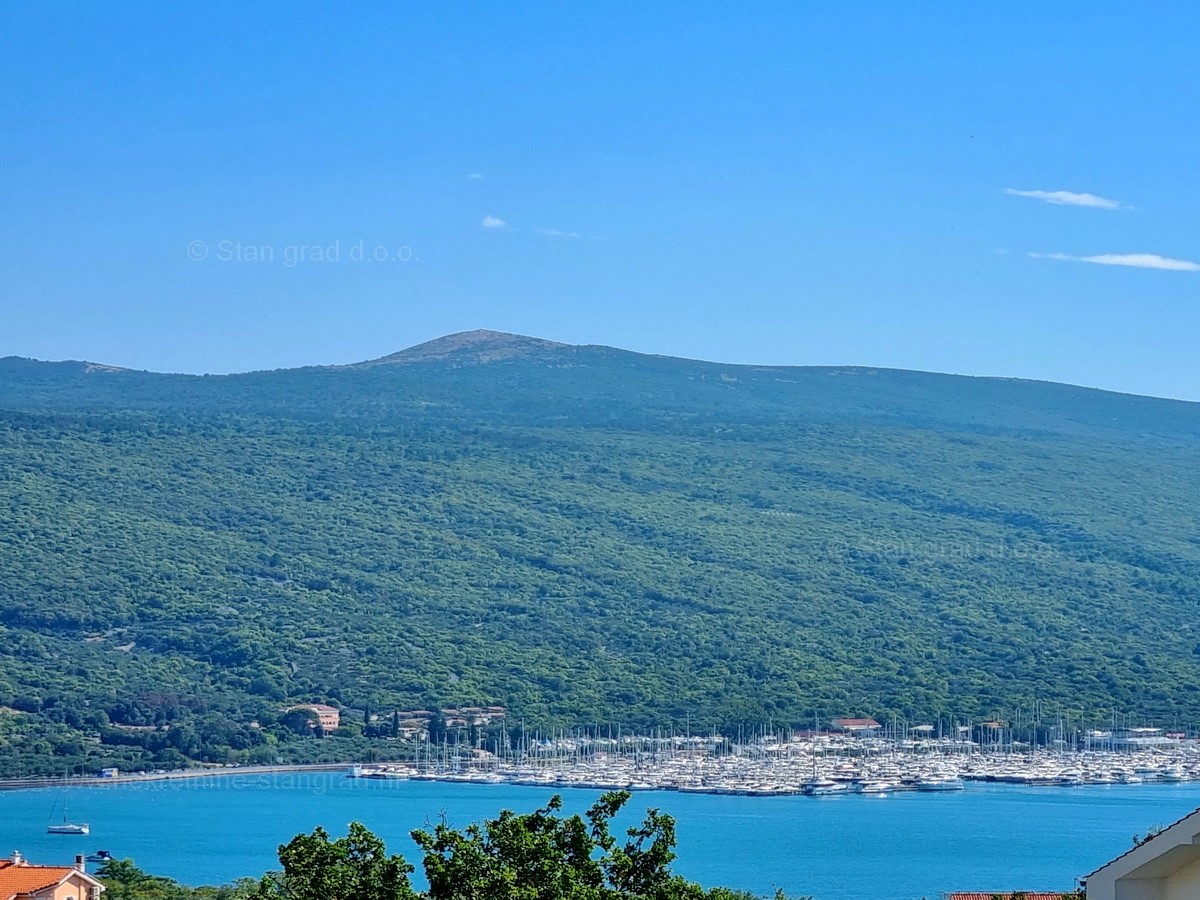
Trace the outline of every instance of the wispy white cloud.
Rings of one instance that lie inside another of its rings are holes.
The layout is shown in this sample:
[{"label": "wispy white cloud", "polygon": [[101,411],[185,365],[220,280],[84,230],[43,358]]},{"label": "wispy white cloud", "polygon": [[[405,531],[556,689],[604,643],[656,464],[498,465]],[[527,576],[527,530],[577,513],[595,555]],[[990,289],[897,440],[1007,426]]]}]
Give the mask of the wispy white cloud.
[{"label": "wispy white cloud", "polygon": [[1060,253],[1028,253],[1031,258],[1090,263],[1095,264],[1175,271],[1200,272],[1200,264],[1191,261],[1169,258],[1154,254],[1143,253],[1133,254],[1106,254],[1086,256],[1077,256]]},{"label": "wispy white cloud", "polygon": [[467,177],[474,180],[480,180],[484,177],[481,173],[477,172],[471,172]]},{"label": "wispy white cloud", "polygon": [[1051,204],[1106,209],[1117,209],[1124,208],[1122,203],[1118,201],[1088,193],[1083,193],[1067,191],[1021,190],[1006,187],[1005,193],[1010,195],[1035,199]]},{"label": "wispy white cloud", "polygon": [[507,223],[501,218],[491,215],[486,215],[482,220],[482,227],[492,229],[498,229],[506,227]]},{"label": "wispy white cloud", "polygon": [[535,228],[534,230],[539,234],[552,237],[579,238],[578,232],[569,232],[551,228]]}]

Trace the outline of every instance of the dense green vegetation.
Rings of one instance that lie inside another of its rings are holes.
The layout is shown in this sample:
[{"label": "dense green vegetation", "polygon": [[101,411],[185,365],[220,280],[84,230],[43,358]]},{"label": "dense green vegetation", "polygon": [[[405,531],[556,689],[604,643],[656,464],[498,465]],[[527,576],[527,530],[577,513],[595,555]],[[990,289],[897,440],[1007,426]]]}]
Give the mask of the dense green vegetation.
[{"label": "dense green vegetation", "polygon": [[651,809],[640,826],[629,828],[624,843],[611,833],[610,823],[631,796],[626,792],[606,793],[584,816],[560,816],[561,799],[554,796],[545,808],[526,815],[504,810],[498,818],[457,831],[442,823],[430,831],[414,831],[412,837],[423,852],[423,868],[429,889],[417,892],[408,877],[415,869],[400,855],[388,855],[383,841],[359,823],[351,823],[347,836],[333,840],[321,827],[278,848],[281,871],[265,874],[262,879],[218,888],[190,888],[142,872],[129,860],[107,861],[98,873],[113,900],[451,900],[755,900],[750,894],[725,888],[705,889],[673,873],[675,826],[674,818]]},{"label": "dense green vegetation", "polygon": [[252,879],[238,884],[216,887],[190,887],[165,877],[152,875],[142,870],[131,859],[113,859],[102,863],[95,876],[104,883],[106,889],[103,896],[109,900],[249,900],[257,889],[257,884]]},{"label": "dense green vegetation", "polygon": [[[174,376],[0,359],[0,708],[0,775],[88,767],[319,759],[398,751],[361,735],[362,710],[500,703],[531,728],[606,723],[734,728],[743,723],[799,724],[839,714],[990,717],[1035,699],[1076,719],[1105,720],[1115,711],[1167,723],[1200,723],[1200,527],[1200,406],[1047,384],[881,370],[733,367],[482,334],[447,340],[371,365],[212,377]],[[303,740],[281,716],[284,703],[328,700],[352,711],[344,737]]]}]

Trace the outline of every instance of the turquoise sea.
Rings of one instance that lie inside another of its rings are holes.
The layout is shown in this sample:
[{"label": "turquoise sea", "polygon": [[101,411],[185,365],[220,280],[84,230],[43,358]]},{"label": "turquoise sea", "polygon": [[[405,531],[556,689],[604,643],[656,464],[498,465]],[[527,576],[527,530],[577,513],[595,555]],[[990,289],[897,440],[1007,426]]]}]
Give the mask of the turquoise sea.
[{"label": "turquoise sea", "polygon": [[[653,792],[634,793],[629,822],[652,806],[676,816],[679,823],[678,871],[709,886],[720,884],[766,893],[777,888],[826,900],[938,897],[947,890],[1068,889],[1083,875],[1130,847],[1132,835],[1175,820],[1200,806],[1200,784],[1178,784],[1039,788],[973,784],[959,794],[900,793],[885,797],[854,796],[765,798]],[[504,807],[527,812],[544,803],[553,791],[523,786],[350,780],[338,772],[231,776],[80,788],[0,791],[0,854],[17,849],[36,862],[59,863],[100,848],[134,860],[145,869],[193,884],[225,882],[274,868],[277,845],[319,824],[339,836],[350,821],[359,819],[420,868],[408,831],[445,818],[456,827],[493,816]],[[53,806],[67,801],[71,819],[90,822],[90,837],[53,836],[44,833]],[[582,811],[598,796],[598,791],[562,790],[567,810]]]}]

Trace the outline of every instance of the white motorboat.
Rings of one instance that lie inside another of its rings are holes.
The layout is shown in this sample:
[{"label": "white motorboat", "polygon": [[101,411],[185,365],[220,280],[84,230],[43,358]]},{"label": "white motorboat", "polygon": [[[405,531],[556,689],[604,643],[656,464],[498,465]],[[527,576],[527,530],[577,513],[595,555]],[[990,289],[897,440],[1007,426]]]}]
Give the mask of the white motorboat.
[{"label": "white motorboat", "polygon": [[964,782],[956,776],[937,776],[917,780],[916,785],[918,791],[933,792],[943,792],[960,791],[964,789]]},{"label": "white motorboat", "polygon": [[891,782],[880,780],[869,780],[867,781],[859,782],[856,787],[856,793],[875,795],[884,795],[891,792],[895,789],[895,785]]},{"label": "white motorboat", "polygon": [[849,788],[848,784],[828,778],[817,778],[804,783],[802,787],[802,792],[808,796],[820,796],[847,792]]}]

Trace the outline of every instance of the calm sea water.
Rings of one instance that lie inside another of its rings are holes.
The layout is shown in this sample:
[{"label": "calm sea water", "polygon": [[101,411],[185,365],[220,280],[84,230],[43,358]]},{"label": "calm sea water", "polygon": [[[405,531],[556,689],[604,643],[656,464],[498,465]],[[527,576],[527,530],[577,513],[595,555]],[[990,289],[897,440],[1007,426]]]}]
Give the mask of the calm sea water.
[{"label": "calm sea water", "polygon": [[[628,823],[652,806],[677,816],[679,836],[677,871],[706,885],[726,885],[764,893],[778,888],[827,900],[936,897],[948,890],[1071,889],[1075,880],[1130,847],[1132,835],[1175,820],[1200,806],[1200,783],[1039,789],[974,784],[959,794],[901,793],[886,797],[761,798],[652,792],[635,792]],[[338,773],[218,777],[214,778],[53,790],[0,791],[0,854],[17,849],[36,862],[69,862],[73,855],[104,848],[147,869],[192,884],[225,882],[275,867],[277,845],[320,824],[339,837],[351,820],[360,820],[419,867],[419,857],[407,833],[443,817],[457,827],[495,815],[504,808],[531,812],[553,793],[545,788],[412,782],[387,783],[346,779]],[[93,831],[87,838],[45,834],[52,806],[66,800],[72,820],[89,821]],[[568,811],[583,811],[597,798],[598,791],[562,790]]]}]

